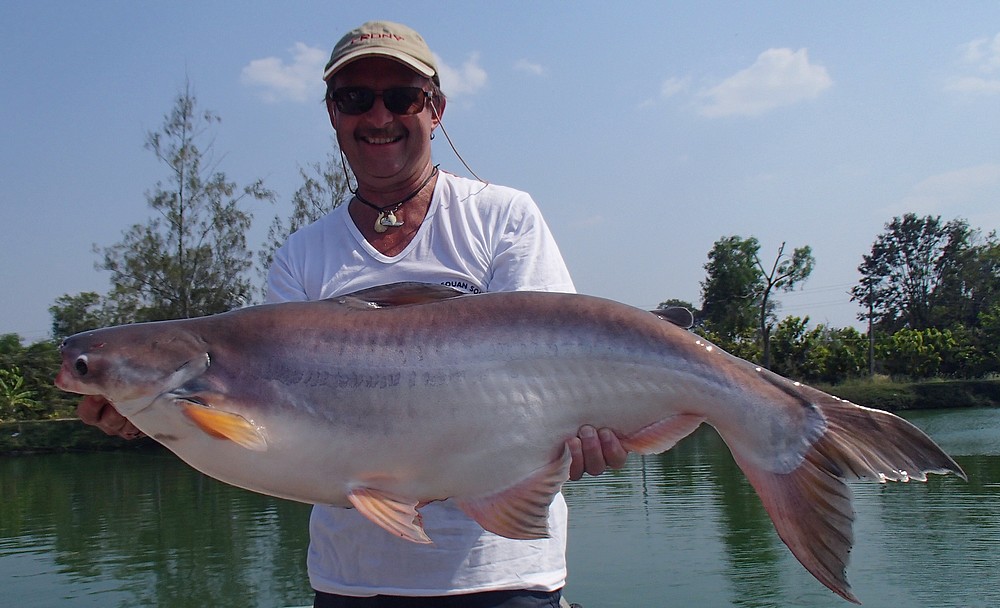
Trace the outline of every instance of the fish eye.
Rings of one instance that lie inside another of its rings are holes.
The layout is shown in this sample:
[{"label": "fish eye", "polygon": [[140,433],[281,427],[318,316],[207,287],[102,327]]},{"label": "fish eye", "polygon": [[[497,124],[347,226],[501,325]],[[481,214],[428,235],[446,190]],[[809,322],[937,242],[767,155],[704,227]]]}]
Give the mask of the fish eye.
[{"label": "fish eye", "polygon": [[87,375],[88,371],[88,367],[87,360],[86,356],[79,356],[75,362],[74,366],[77,372],[82,376]]}]

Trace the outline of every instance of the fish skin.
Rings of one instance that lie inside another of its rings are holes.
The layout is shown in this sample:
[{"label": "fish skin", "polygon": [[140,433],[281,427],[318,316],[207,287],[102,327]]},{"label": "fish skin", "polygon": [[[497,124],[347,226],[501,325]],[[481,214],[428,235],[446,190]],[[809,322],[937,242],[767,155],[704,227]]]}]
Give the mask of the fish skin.
[{"label": "fish skin", "polygon": [[448,288],[406,283],[376,288],[329,300],[256,306],[209,317],[106,328],[66,338],[61,347],[63,363],[55,383],[65,391],[106,396],[139,429],[160,441],[196,469],[225,482],[258,492],[309,503],[354,507],[388,531],[415,542],[431,542],[420,525],[419,507],[449,497],[486,529],[515,539],[544,537],[547,506],[568,476],[569,456],[565,444],[583,424],[613,428],[627,450],[646,454],[665,451],[705,422],[716,428],[760,497],[782,540],[818,580],[848,601],[857,602],[845,577],[854,515],[846,479],[926,480],[926,473],[952,473],[965,477],[960,467],[917,428],[891,414],[857,406],[763,370],[650,313],[609,300],[574,294],[515,292],[460,296]]}]

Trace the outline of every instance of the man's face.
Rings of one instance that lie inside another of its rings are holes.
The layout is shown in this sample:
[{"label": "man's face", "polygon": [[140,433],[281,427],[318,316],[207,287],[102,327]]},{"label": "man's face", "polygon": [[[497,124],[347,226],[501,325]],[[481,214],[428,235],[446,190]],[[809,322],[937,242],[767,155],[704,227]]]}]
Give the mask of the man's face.
[{"label": "man's face", "polygon": [[[336,131],[339,145],[349,161],[359,183],[373,189],[389,189],[406,186],[409,182],[418,179],[430,162],[431,155],[430,136],[438,121],[432,112],[430,102],[425,103],[423,111],[412,115],[393,114],[385,106],[383,99],[379,95],[370,110],[360,115],[350,115],[338,111],[333,102],[327,102],[332,125]],[[349,87],[365,87],[378,91],[396,87],[419,87],[430,91],[430,84],[427,79],[398,62],[383,58],[364,58],[349,64],[334,76],[334,88]]]}]

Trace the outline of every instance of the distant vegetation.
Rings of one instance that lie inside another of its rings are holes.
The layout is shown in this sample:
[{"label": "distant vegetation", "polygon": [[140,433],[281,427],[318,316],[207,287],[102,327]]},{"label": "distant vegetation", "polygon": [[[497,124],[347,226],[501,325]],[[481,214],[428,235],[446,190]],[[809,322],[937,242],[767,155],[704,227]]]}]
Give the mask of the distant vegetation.
[{"label": "distant vegetation", "polygon": [[1000,373],[1000,244],[994,231],[985,236],[959,219],[944,224],[939,217],[908,214],[889,221],[858,268],[862,280],[851,290],[851,299],[860,305],[859,320],[867,322],[870,331],[862,333],[851,327],[810,326],[808,317],[787,316],[779,319],[773,294],[805,282],[813,263],[807,247],[797,249],[791,257],[783,256],[783,244],[773,265],[762,264],[756,238],[723,237],[715,243],[705,267],[708,276],[702,283],[702,307],[696,311],[696,330],[733,354],[763,364],[778,373],[805,382],[835,384],[849,379],[881,374],[897,379],[960,378],[984,378]]}]

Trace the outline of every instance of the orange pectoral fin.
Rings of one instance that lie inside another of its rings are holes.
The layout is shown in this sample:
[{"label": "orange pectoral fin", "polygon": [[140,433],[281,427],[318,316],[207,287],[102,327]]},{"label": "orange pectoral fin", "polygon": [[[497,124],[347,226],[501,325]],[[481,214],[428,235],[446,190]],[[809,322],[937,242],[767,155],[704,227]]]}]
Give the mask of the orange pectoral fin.
[{"label": "orange pectoral fin", "polygon": [[182,401],[181,406],[185,415],[195,423],[202,431],[215,438],[232,441],[245,448],[255,451],[265,451],[267,447],[267,441],[261,429],[240,415],[209,407],[188,401]]}]

